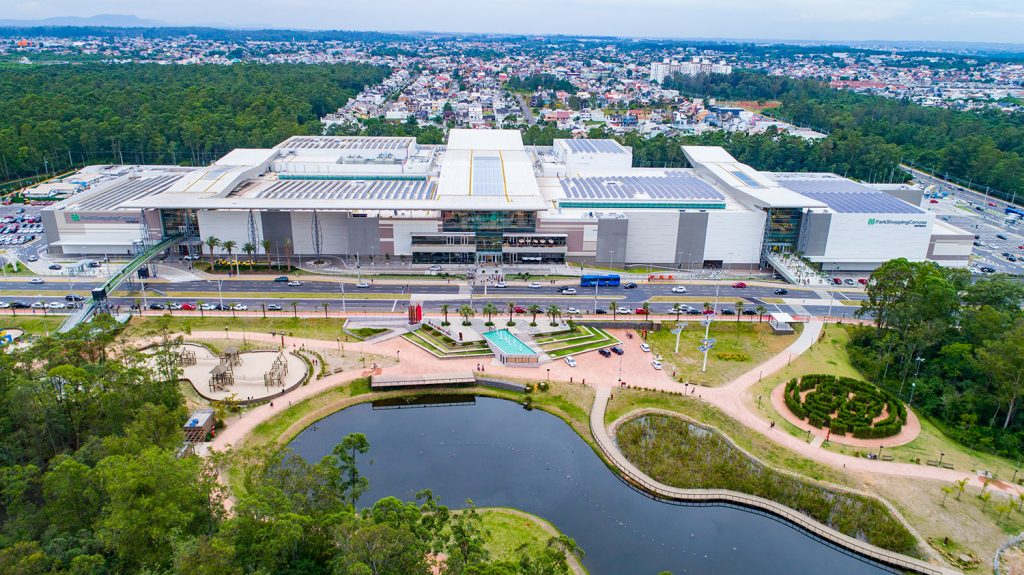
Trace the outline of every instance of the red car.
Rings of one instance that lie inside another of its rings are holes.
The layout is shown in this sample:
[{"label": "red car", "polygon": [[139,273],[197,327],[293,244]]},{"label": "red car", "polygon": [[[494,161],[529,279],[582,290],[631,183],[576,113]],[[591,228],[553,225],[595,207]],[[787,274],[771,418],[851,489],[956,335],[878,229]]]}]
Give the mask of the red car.
[{"label": "red car", "polygon": [[931,199],[930,202],[932,204],[937,204],[939,203],[937,199]]},{"label": "red car", "polygon": [[737,282],[731,285],[734,288],[740,289],[748,287],[746,286],[748,285],[743,282]]},{"label": "red car", "polygon": [[710,315],[715,313],[714,310],[715,309],[709,308],[707,309],[703,309],[701,313],[705,315]]},{"label": "red car", "polygon": [[514,307],[514,312],[517,313],[526,313],[527,309],[523,306],[518,305]]},{"label": "red car", "polygon": [[188,303],[184,303],[182,304],[181,305],[181,309],[187,311],[192,311],[196,310],[196,306],[194,304]]},{"label": "red car", "polygon": [[988,206],[992,207],[996,207],[996,204],[992,202],[988,202]]},{"label": "red car", "polygon": [[837,277],[838,278],[833,278],[833,284],[836,285],[841,285],[843,284],[843,280],[842,279]]},{"label": "red car", "polygon": [[865,285],[865,287],[868,283],[868,280],[864,278],[861,278],[856,281],[861,285]]},{"label": "red car", "polygon": [[642,308],[636,308],[634,312],[636,314],[641,315],[645,315],[649,313],[650,312],[646,309],[641,307]]}]

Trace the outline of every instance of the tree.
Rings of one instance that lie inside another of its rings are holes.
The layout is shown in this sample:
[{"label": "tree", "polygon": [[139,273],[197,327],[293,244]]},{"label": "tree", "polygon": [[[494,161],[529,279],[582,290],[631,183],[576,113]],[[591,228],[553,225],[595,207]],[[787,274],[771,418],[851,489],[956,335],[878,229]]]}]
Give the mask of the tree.
[{"label": "tree", "polygon": [[645,301],[640,308],[644,310],[644,315],[649,315],[650,313],[650,303]]},{"label": "tree", "polygon": [[223,244],[220,239],[212,235],[206,238],[205,243],[209,249],[211,272],[214,264],[214,252],[215,248],[219,247]]},{"label": "tree", "polygon": [[463,317],[462,325],[467,326],[471,325],[471,319],[475,314],[475,310],[470,306],[466,304],[460,306],[458,310],[459,315]]},{"label": "tree", "polygon": [[1018,400],[1024,390],[1024,317],[1017,320],[1012,329],[1000,337],[987,340],[977,352],[978,362],[995,382],[999,395],[1007,405],[1006,414],[1001,428],[1007,429],[1013,420]]},{"label": "tree", "polygon": [[271,251],[272,242],[268,239],[265,238],[259,241],[259,245],[263,250],[267,260],[267,267],[268,273],[271,268],[272,264],[270,249]]},{"label": "tree", "polygon": [[956,480],[954,482],[954,486],[957,492],[956,498],[958,501],[961,499],[961,495],[964,493],[966,485],[968,481],[967,477],[962,479]]},{"label": "tree", "polygon": [[297,319],[297,308],[299,304],[300,303],[292,301],[294,302],[289,303],[293,310],[293,318]]},{"label": "tree", "polygon": [[681,304],[677,303],[672,306],[672,311],[676,315],[675,319],[678,324],[681,315],[685,310]]},{"label": "tree", "polygon": [[613,317],[613,321],[617,319],[617,311],[618,307],[616,303],[614,301],[610,301],[608,307],[609,311],[612,313]]},{"label": "tree", "polygon": [[537,315],[543,311],[540,305],[535,304],[531,304],[527,309],[527,310],[532,316],[531,326],[535,326],[537,325],[536,321]]},{"label": "tree", "polygon": [[443,320],[442,325],[445,326],[449,325],[448,316],[450,309],[449,304],[445,303],[440,306],[440,310],[443,315]]},{"label": "tree", "polygon": [[487,552],[485,547],[487,532],[483,526],[483,519],[477,511],[471,500],[466,499],[466,509],[452,515],[449,524],[450,535],[447,547],[449,556],[447,564],[452,573],[460,573],[468,566],[485,562],[487,558]]},{"label": "tree", "polygon": [[337,459],[337,465],[342,475],[342,483],[344,495],[348,500],[354,511],[359,496],[368,488],[368,480],[360,474],[357,464],[357,455],[368,453],[370,446],[365,434],[359,433],[350,433],[343,438],[342,442],[335,446],[332,452]]},{"label": "tree", "polygon": [[206,302],[202,300],[197,300],[195,305],[196,309],[200,310],[201,317],[205,317],[205,311],[203,308],[204,305],[206,305]]},{"label": "tree", "polygon": [[941,486],[941,490],[943,494],[942,500],[940,504],[943,507],[945,507],[945,503],[947,499],[949,494],[951,494],[954,490],[954,486]]},{"label": "tree", "polygon": [[513,315],[515,311],[516,303],[514,302],[507,302],[507,306],[509,314],[508,325],[514,325],[513,319]]},{"label": "tree", "polygon": [[249,262],[250,272],[252,272],[254,263],[252,259],[257,250],[257,246],[252,242],[247,242],[243,244],[241,249],[249,258]]},{"label": "tree", "polygon": [[482,309],[482,313],[486,316],[487,320],[487,325],[492,325],[492,316],[498,312],[498,308],[490,303],[486,303]]},{"label": "tree", "polygon": [[740,318],[745,307],[745,303],[742,301],[737,301],[734,305],[737,317],[736,321],[739,322]]},{"label": "tree", "polygon": [[761,323],[765,314],[767,313],[767,309],[763,304],[759,304],[754,308],[759,317],[759,323]]},{"label": "tree", "polygon": [[328,302],[324,302],[320,304],[324,311],[325,317],[326,320],[328,317],[328,309],[330,304]]},{"label": "tree", "polygon": [[550,325],[554,327],[558,325],[557,320],[561,317],[562,313],[561,309],[556,305],[550,305],[546,311],[546,315],[551,319]]},{"label": "tree", "polygon": [[288,272],[292,270],[291,260],[292,250],[292,242],[290,238],[286,238],[284,241],[284,247],[287,263]]},{"label": "tree", "polygon": [[237,261],[232,258],[233,251],[237,246],[237,242],[233,240],[228,240],[223,242],[222,242],[221,246],[228,255],[229,269],[233,263],[237,264]]}]

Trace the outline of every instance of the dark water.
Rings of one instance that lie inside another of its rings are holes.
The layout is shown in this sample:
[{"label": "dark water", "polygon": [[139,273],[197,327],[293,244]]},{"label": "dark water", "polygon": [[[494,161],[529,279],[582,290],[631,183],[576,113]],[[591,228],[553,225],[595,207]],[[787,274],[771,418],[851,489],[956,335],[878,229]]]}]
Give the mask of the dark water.
[{"label": "dark water", "polygon": [[675,574],[818,574],[837,575],[889,573],[886,569],[833,548],[780,521],[745,510],[722,506],[682,506],[651,500],[618,480],[584,441],[562,421],[542,411],[526,411],[513,402],[479,397],[474,404],[396,409],[375,409],[369,404],[358,405],[329,416],[301,433],[290,446],[307,460],[319,460],[350,431],[367,435],[372,449],[359,466],[371,483],[361,502],[366,505],[388,495],[412,501],[416,491],[429,487],[449,507],[460,507],[468,497],[478,506],[510,506],[541,516],[577,541],[586,553],[583,562],[593,575],[631,574],[653,575],[665,569]]}]

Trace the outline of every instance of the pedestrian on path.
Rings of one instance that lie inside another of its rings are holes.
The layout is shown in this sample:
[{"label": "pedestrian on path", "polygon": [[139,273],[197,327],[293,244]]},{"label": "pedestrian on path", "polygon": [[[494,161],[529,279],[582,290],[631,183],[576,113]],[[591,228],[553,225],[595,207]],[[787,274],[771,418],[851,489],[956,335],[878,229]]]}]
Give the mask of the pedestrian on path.
[{"label": "pedestrian on path", "polygon": [[770,427],[770,429],[774,429],[776,422],[773,420],[771,420]]}]

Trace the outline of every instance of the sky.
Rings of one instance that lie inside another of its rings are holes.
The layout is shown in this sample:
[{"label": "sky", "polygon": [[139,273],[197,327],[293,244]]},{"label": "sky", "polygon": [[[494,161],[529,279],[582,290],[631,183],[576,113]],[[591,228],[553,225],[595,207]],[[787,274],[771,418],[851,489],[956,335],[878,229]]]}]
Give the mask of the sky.
[{"label": "sky", "polygon": [[182,0],[0,0],[0,18],[35,19],[57,16],[90,16],[98,14],[128,14],[176,25],[400,31],[433,31],[489,33],[597,35],[690,38],[780,39],[826,41],[893,40],[1024,43],[1024,0],[653,0]]}]

